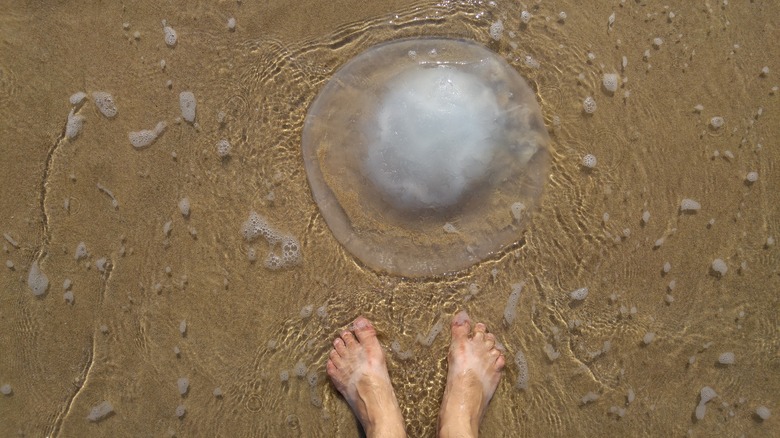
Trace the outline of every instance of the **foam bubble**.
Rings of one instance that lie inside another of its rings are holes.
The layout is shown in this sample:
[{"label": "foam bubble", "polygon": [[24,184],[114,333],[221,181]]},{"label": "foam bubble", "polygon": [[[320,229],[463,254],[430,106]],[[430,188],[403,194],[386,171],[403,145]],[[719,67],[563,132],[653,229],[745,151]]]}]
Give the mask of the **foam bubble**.
[{"label": "foam bubble", "polygon": [[0,394],[7,396],[11,395],[13,391],[11,385],[9,384],[2,384],[4,385],[0,386]]},{"label": "foam bubble", "polygon": [[312,387],[316,386],[319,379],[318,375],[316,371],[312,371],[308,373],[306,377],[307,381],[311,387]]},{"label": "foam bubble", "polygon": [[524,390],[528,388],[529,377],[529,373],[527,361],[525,356],[522,351],[518,351],[515,356],[515,363],[518,369],[518,374],[517,381],[515,387],[518,389],[522,389]]},{"label": "foam bubble", "polygon": [[590,169],[595,168],[597,164],[597,160],[595,156],[591,154],[585,154],[587,155],[583,156],[581,162],[582,166]]},{"label": "foam bubble", "polygon": [[[3,236],[5,240],[15,248],[19,248],[19,243],[8,233],[4,233]],[[6,251],[7,253],[7,248]]]},{"label": "foam bubble", "polygon": [[442,228],[443,228],[444,232],[449,233],[457,233],[458,231],[456,227],[451,223],[448,222],[444,224]]},{"label": "foam bubble", "polygon": [[504,26],[501,20],[497,20],[499,21],[494,22],[490,25],[489,34],[492,39],[496,41],[500,40],[504,30]]},{"label": "foam bubble", "polygon": [[516,308],[519,301],[522,290],[524,286],[524,282],[516,283],[511,286],[512,290],[507,301],[504,311],[504,319],[507,324],[511,325],[516,317]]},{"label": "foam bubble", "polygon": [[725,275],[728,269],[728,267],[726,263],[721,259],[715,259],[712,263],[711,268],[712,266],[712,270],[716,272],[721,276]]},{"label": "foam bubble", "polygon": [[419,334],[417,335],[416,340],[421,344],[425,346],[431,346],[435,339],[442,330],[443,328],[443,323],[441,317],[431,328],[427,335],[423,336]]},{"label": "foam bubble", "polygon": [[613,93],[616,91],[619,85],[619,75],[612,73],[605,73],[602,78],[602,83],[604,87],[608,92]]},{"label": "foam bubble", "polygon": [[246,222],[242,225],[241,232],[246,241],[250,242],[261,235],[268,239],[276,234],[270,226],[265,218],[252,210]]},{"label": "foam bubble", "polygon": [[97,92],[93,92],[92,95],[94,101],[98,109],[104,116],[108,118],[112,118],[117,115],[118,111],[115,101],[112,95],[106,92],[99,91]]},{"label": "foam bubble", "polygon": [[300,263],[301,257],[301,249],[300,244],[297,239],[290,235],[280,234],[277,230],[270,226],[264,217],[253,211],[250,215],[246,222],[242,225],[241,232],[244,238],[247,242],[251,242],[259,236],[264,236],[270,246],[270,250],[264,264],[268,269],[275,270],[291,267]]},{"label": "foam bubble", "polygon": [[695,412],[695,416],[698,420],[702,420],[704,417],[706,413],[706,405],[702,403],[701,403],[696,407]]},{"label": "foam bubble", "polygon": [[74,113],[73,109],[69,112],[66,125],[66,129],[65,134],[66,138],[71,139],[75,138],[80,132],[82,128],[85,118],[82,116]]},{"label": "foam bubble", "polygon": [[724,118],[719,116],[715,116],[710,119],[710,124],[712,128],[717,129],[721,128],[725,123]]},{"label": "foam bubble", "polygon": [[680,211],[685,212],[691,212],[700,211],[701,207],[700,203],[695,200],[686,198],[681,201],[680,206]]},{"label": "foam bubble", "polygon": [[32,262],[28,275],[27,284],[29,288],[35,296],[39,296],[43,295],[46,291],[48,287],[49,283],[48,278],[40,269],[37,260]]},{"label": "foam bubble", "polygon": [[164,35],[164,39],[167,46],[172,48],[176,46],[178,39],[177,32],[171,27],[165,24],[163,28]]},{"label": "foam bubble", "polygon": [[180,93],[179,98],[180,108],[183,119],[189,123],[194,123],[196,116],[196,109],[197,103],[194,94],[190,91],[184,91]]},{"label": "foam bubble", "polygon": [[569,293],[571,299],[574,300],[580,301],[584,300],[587,296],[589,292],[588,286],[583,288],[580,288]]},{"label": "foam bubble", "polygon": [[595,99],[591,96],[589,96],[584,99],[583,104],[583,110],[588,114],[592,114],[596,112],[597,106]]},{"label": "foam bubble", "polygon": [[76,252],[74,256],[76,260],[80,260],[89,255],[87,251],[87,245],[83,242],[79,242],[79,243],[76,247]]},{"label": "foam bubble", "polygon": [[101,273],[105,273],[108,267],[108,259],[105,257],[100,257],[102,258],[98,258],[95,262],[95,266]]},{"label": "foam bubble", "polygon": [[227,139],[223,139],[218,142],[216,146],[217,149],[217,153],[220,158],[225,158],[230,155],[231,149],[231,145]]},{"label": "foam bubble", "polygon": [[727,365],[731,365],[735,364],[736,360],[735,359],[735,354],[732,352],[724,352],[719,355],[718,361],[720,364]]},{"label": "foam bubble", "polygon": [[599,394],[596,393],[592,391],[590,391],[584,395],[581,399],[581,404],[586,404],[592,402],[596,400],[600,397]]},{"label": "foam bubble", "polygon": [[137,149],[141,149],[150,145],[163,133],[167,126],[167,125],[164,121],[160,121],[153,130],[148,130],[132,131],[128,133],[128,138],[131,144]]},{"label": "foam bubble", "polygon": [[78,105],[84,104],[83,103],[87,96],[85,92],[80,91],[71,95],[69,99],[70,104],[74,106],[80,106]]},{"label": "foam bubble", "polygon": [[177,387],[180,394],[182,396],[186,395],[188,391],[189,387],[189,379],[185,377],[182,377],[177,380]]},{"label": "foam bubble", "polygon": [[516,202],[511,205],[510,209],[513,216],[515,220],[519,221],[522,217],[524,211],[525,211],[526,207],[524,203],[520,202]]},{"label": "foam bubble", "polygon": [[771,416],[771,412],[769,408],[765,406],[761,405],[756,408],[756,415],[763,421],[768,420]]},{"label": "foam bubble", "polygon": [[543,350],[546,354],[548,358],[551,362],[556,360],[556,359],[560,357],[560,352],[556,351],[553,345],[552,345],[548,343],[543,348]]},{"label": "foam bubble", "polygon": [[111,403],[107,401],[104,401],[99,404],[93,407],[87,417],[86,417],[88,421],[97,422],[103,419],[111,413],[113,412],[113,407]]},{"label": "foam bubble", "polygon": [[178,205],[180,212],[185,218],[190,216],[190,202],[189,198],[185,197],[179,201]]},{"label": "foam bubble", "polygon": [[716,397],[717,397],[717,394],[714,389],[708,386],[706,386],[701,388],[700,393],[700,404],[704,404],[707,403]]},{"label": "foam bubble", "polygon": [[175,410],[175,415],[179,418],[183,418],[186,413],[186,407],[182,404],[181,404],[177,406]]}]

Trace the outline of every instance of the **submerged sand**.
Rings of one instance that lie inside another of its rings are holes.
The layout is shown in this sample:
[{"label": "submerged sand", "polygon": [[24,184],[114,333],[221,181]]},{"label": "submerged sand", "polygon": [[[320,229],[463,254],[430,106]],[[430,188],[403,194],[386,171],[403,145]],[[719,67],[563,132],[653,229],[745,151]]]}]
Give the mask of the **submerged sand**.
[{"label": "submerged sand", "polygon": [[[5,233],[0,295],[0,385],[10,393],[0,396],[0,435],[45,436],[356,436],[357,428],[349,409],[325,377],[324,366],[331,338],[360,313],[372,318],[389,353],[389,367],[411,436],[432,436],[445,376],[448,316],[463,308],[487,325],[506,347],[510,365],[483,423],[483,436],[770,436],[780,413],[778,306],[780,251],[768,238],[778,239],[780,99],[779,3],[758,0],[674,4],[654,1],[528,3],[529,23],[521,23],[522,4],[515,2],[269,2],[69,4],[6,2],[0,14],[1,233]],[[529,230],[512,246],[468,270],[445,277],[409,280],[368,270],[336,243],[313,200],[304,171],[300,144],[303,119],[317,92],[343,63],[369,47],[393,38],[439,36],[475,39],[507,59],[534,87],[552,139],[552,167],[541,205]],[[302,263],[275,271],[263,266],[269,247],[263,238],[247,244],[240,230],[252,210],[262,214],[274,228],[300,241]],[[90,99],[75,112],[85,119],[78,137],[65,138],[72,93],[110,92],[117,104],[117,116],[106,119]],[[136,150],[127,133],[153,129],[163,120],[168,128],[149,146]],[[196,125],[180,120],[179,95],[190,90],[197,100]],[[36,298],[26,281],[35,262],[49,279],[46,293]],[[511,325],[503,316],[514,283],[525,282]],[[700,421],[695,417],[701,389],[707,385],[717,392]],[[604,73],[619,73],[622,84],[613,95],[601,85]],[[517,352],[526,358],[529,381],[518,388]],[[177,31],[176,47],[165,44],[162,19]],[[215,145],[224,138],[231,143],[230,158],[220,159]],[[679,212],[686,197],[702,204],[696,213]],[[104,413],[108,401],[112,411],[96,423],[87,419],[95,408]],[[586,299],[574,303],[569,292],[588,287]],[[588,95],[598,103],[592,116],[582,110]],[[498,19],[504,29],[498,42],[489,33]],[[775,415],[762,422],[755,413],[761,405]],[[587,153],[598,158],[590,171],[580,162]],[[191,214],[183,217],[178,203],[188,197]],[[84,242],[89,256],[75,260],[78,243]],[[72,303],[65,302],[64,280],[71,280]],[[723,276],[711,269],[717,258],[728,268]],[[734,364],[719,364],[721,353],[734,353]],[[182,396],[176,384],[188,378],[188,390]],[[711,118],[722,117],[725,125],[714,130]]]}]

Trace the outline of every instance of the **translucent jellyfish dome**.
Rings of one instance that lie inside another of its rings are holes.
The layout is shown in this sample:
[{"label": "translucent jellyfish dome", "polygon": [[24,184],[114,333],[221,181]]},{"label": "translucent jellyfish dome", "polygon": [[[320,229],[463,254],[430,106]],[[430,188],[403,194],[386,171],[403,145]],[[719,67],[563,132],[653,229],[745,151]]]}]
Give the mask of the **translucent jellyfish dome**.
[{"label": "translucent jellyfish dome", "polygon": [[410,39],[385,43],[374,47],[353,58],[330,79],[310,107],[305,120],[302,139],[303,157],[313,197],[335,238],[362,263],[373,269],[403,276],[430,276],[460,271],[519,241],[532,211],[538,204],[549,168],[548,135],[533,91],[516,71],[500,57],[475,42],[451,39]]}]

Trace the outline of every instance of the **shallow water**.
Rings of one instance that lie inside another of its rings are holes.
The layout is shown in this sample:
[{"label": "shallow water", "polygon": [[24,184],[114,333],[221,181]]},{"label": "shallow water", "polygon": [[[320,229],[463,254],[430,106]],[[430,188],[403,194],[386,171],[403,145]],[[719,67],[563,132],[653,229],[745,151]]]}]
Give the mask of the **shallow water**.
[{"label": "shallow water", "polygon": [[[74,6],[7,4],[0,16],[0,109],[2,132],[0,230],[19,244],[3,242],[14,267],[0,274],[0,385],[10,384],[14,392],[0,398],[0,435],[38,436],[356,436],[357,428],[348,407],[327,381],[323,365],[333,336],[359,313],[374,319],[386,348],[396,339],[411,358],[389,353],[389,367],[411,436],[432,436],[445,376],[446,331],[428,348],[415,339],[461,308],[486,323],[506,347],[510,363],[483,423],[482,436],[770,436],[780,415],[779,252],[766,238],[779,239],[778,112],[780,6],[775,1],[686,3],[666,8],[663,2],[629,0],[583,7],[574,2],[526,4],[533,17],[526,27],[519,22],[523,4],[467,2],[243,2]],[[377,273],[362,266],[334,240],[311,196],[301,158],[300,138],[305,110],[338,67],[371,45],[413,35],[473,38],[506,58],[535,88],[552,140],[552,168],[542,203],[528,231],[511,247],[468,270],[448,277],[410,280]],[[264,269],[265,241],[254,242],[259,261],[250,263],[240,229],[253,209],[302,243],[303,263],[278,272]],[[104,118],[90,100],[78,111],[86,120],[78,138],[63,139],[71,94],[79,90],[111,92],[120,111],[114,119]],[[134,150],[127,132],[152,128],[163,119],[169,127],[150,147]],[[50,281],[47,295],[37,299],[27,287],[27,272],[35,259]],[[178,122],[180,91],[196,94],[198,127]],[[505,325],[502,314],[513,283],[525,282],[513,325]],[[527,389],[516,389],[515,352],[524,351],[531,377]],[[700,422],[693,416],[704,385],[719,393]],[[615,72],[628,79],[612,97],[601,88],[601,74]],[[115,412],[98,423],[86,421],[91,409],[106,399]],[[179,43],[171,50],[163,41],[162,18],[178,31]],[[313,386],[293,373],[298,361],[319,377]],[[702,209],[693,215],[678,212],[683,198],[699,200]],[[224,137],[232,143],[231,158],[220,161],[215,144]],[[489,37],[489,25],[502,18],[505,31],[498,43]],[[568,293],[587,285],[589,294],[582,304],[572,304]],[[598,157],[597,168],[586,172],[579,163],[588,152]],[[709,269],[714,259],[724,259],[729,270],[720,278]],[[64,302],[62,282],[73,281],[74,304]],[[183,219],[177,204],[183,196],[191,200],[191,215]],[[77,263],[73,252],[83,240],[91,256]],[[775,414],[763,424],[753,413],[760,404]],[[735,352],[735,365],[716,365],[721,352]],[[598,111],[586,117],[581,103],[591,95]],[[189,392],[182,398],[176,386],[180,377],[189,378]],[[101,256],[111,260],[106,274],[94,267]],[[591,390],[601,397],[585,406],[579,400]],[[551,362],[543,349],[549,343],[561,356]],[[708,126],[713,115],[726,119],[718,131]],[[116,210],[98,184],[110,190],[119,202]],[[623,418],[609,413],[613,405],[626,408]],[[747,172],[758,171],[758,182],[746,184]],[[226,28],[231,15],[238,21],[235,33]],[[651,345],[641,342],[647,332],[656,333]],[[305,305],[314,305],[311,317],[301,316]],[[187,408],[183,419],[174,414],[181,403]],[[292,377],[284,384],[278,375],[286,369]],[[626,407],[629,388],[637,398]],[[170,237],[162,228],[172,220]]]}]

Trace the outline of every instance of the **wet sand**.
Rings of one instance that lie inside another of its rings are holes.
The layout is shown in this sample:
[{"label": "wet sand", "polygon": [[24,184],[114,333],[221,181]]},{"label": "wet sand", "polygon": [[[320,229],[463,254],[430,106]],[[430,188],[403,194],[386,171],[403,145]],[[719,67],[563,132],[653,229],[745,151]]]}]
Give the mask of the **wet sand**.
[{"label": "wet sand", "polygon": [[[0,436],[356,436],[357,428],[348,407],[327,380],[324,369],[331,338],[360,313],[372,318],[387,349],[397,340],[401,353],[389,353],[389,368],[411,436],[432,436],[446,375],[447,330],[427,346],[417,340],[461,308],[488,325],[506,347],[509,366],[483,423],[482,436],[771,436],[780,413],[778,306],[780,251],[767,238],[780,239],[778,153],[780,94],[779,4],[769,1],[682,4],[632,0],[583,6],[573,2],[527,5],[533,18],[524,26],[518,3],[398,2],[245,2],[109,5],[38,5],[7,2],[0,16],[1,233],[8,233],[2,256],[14,265],[0,274],[0,385],[11,385],[11,395],[0,395]],[[552,139],[552,166],[541,205],[518,243],[465,271],[438,278],[405,279],[369,270],[336,243],[312,198],[301,157],[301,129],[308,105],[340,65],[369,47],[393,38],[439,36],[474,39],[501,55],[526,78],[536,93]],[[244,242],[240,229],[252,210],[263,214],[275,228],[298,239],[304,256],[300,265],[277,271],[265,269],[266,241]],[[77,112],[86,119],[78,137],[64,138],[70,96],[77,91],[112,93],[119,114],[108,120],[89,99]],[[162,120],[169,126],[151,146],[137,151],[128,141],[128,132],[154,128]],[[47,294],[36,298],[27,285],[28,270],[35,260],[49,279]],[[192,91],[197,99],[196,125],[178,121],[181,91]],[[525,282],[512,325],[502,315],[514,283]],[[700,391],[706,385],[718,392],[701,421],[694,418]],[[516,352],[523,352],[530,372],[527,389],[517,389]],[[115,412],[98,422],[87,421],[91,408],[108,400]],[[625,81],[612,96],[601,85],[603,73],[618,73]],[[177,46],[169,49],[163,38],[163,18],[178,32]],[[224,138],[232,143],[230,159],[219,159],[215,144]],[[702,204],[694,215],[678,211],[685,197]],[[500,18],[505,29],[499,42],[490,38],[490,25]],[[598,104],[593,116],[583,113],[583,100],[591,95]],[[588,171],[580,163],[586,153],[597,156],[598,166]],[[710,269],[714,259],[722,259],[729,270],[721,277]],[[588,286],[585,301],[573,304],[569,292]],[[753,412],[763,404],[775,415],[762,423]],[[182,217],[177,203],[186,196],[192,204],[189,217]],[[63,281],[72,280],[73,304],[64,301]],[[716,363],[723,352],[734,352],[735,365]],[[90,256],[74,260],[78,243],[84,242]],[[189,392],[179,395],[177,379],[189,378]],[[723,116],[724,127],[712,129],[710,119]],[[751,170],[759,173],[756,183],[744,181]],[[229,17],[237,18],[235,32],[226,27]],[[561,354],[551,361],[544,345]],[[589,391],[600,397],[583,405]],[[119,208],[99,186],[114,194]],[[105,273],[95,266],[106,257]]]}]

